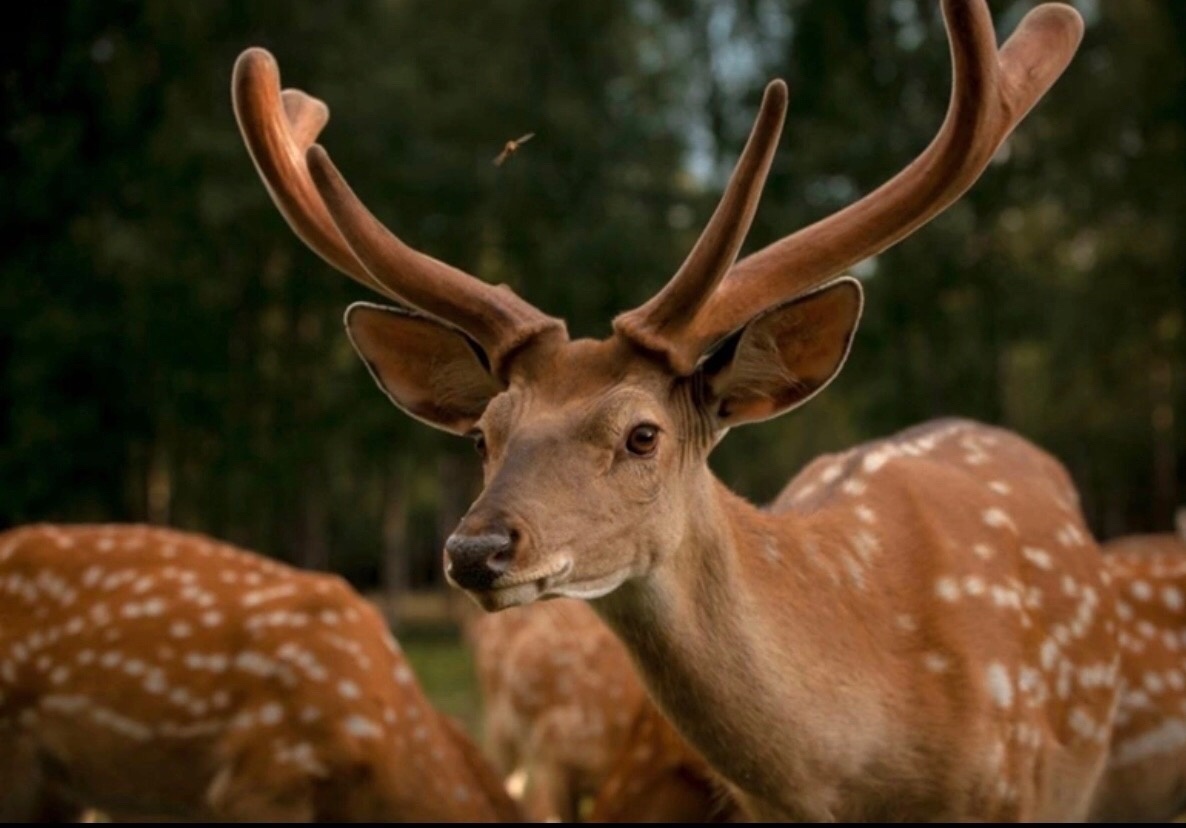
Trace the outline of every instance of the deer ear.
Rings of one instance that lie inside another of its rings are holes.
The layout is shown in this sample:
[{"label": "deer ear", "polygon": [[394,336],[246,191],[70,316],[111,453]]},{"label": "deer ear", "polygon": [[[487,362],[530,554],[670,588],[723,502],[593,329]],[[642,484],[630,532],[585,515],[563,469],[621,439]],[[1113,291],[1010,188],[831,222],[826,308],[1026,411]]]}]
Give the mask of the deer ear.
[{"label": "deer ear", "polygon": [[502,388],[490,371],[486,356],[476,343],[459,331],[433,319],[404,309],[356,302],[347,309],[345,323],[350,340],[378,385],[394,404],[412,416],[437,428],[457,434],[466,434],[481,416],[487,404]]},{"label": "deer ear", "polygon": [[728,337],[705,359],[700,368],[710,405],[720,425],[726,427],[771,418],[802,404],[824,388],[839,372],[848,354],[863,306],[863,293],[859,282],[849,276],[835,280],[761,314]]}]

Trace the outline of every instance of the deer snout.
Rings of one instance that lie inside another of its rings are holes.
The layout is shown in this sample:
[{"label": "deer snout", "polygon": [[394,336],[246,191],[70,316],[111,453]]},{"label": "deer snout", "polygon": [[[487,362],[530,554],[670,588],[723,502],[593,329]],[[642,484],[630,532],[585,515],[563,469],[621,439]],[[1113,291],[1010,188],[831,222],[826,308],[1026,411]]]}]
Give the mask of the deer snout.
[{"label": "deer snout", "polygon": [[494,530],[488,530],[480,534],[467,534],[459,530],[448,538],[445,545],[445,574],[460,588],[470,590],[486,590],[491,588],[496,580],[507,571],[513,560],[519,535],[517,531],[501,527]]}]

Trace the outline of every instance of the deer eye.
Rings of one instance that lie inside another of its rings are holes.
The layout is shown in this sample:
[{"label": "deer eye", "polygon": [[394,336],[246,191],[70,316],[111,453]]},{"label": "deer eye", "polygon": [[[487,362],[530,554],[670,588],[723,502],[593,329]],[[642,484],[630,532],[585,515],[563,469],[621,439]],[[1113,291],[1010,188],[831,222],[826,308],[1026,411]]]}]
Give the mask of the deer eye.
[{"label": "deer eye", "polygon": [[469,434],[474,443],[475,449],[481,458],[485,460],[487,456],[487,445],[485,435],[480,431],[475,430]]},{"label": "deer eye", "polygon": [[634,427],[628,436],[626,442],[626,448],[633,455],[644,457],[652,455],[657,447],[659,432],[658,426],[647,423],[643,423]]}]

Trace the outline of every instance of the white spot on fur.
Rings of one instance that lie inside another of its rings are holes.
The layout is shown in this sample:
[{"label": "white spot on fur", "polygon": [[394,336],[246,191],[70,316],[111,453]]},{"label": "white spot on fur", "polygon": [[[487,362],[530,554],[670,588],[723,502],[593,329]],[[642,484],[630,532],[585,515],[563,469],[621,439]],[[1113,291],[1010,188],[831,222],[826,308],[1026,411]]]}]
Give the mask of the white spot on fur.
[{"label": "white spot on fur", "polygon": [[1138,579],[1133,581],[1130,585],[1129,590],[1132,596],[1138,600],[1147,601],[1152,597],[1152,589],[1149,583],[1143,580]]},{"label": "white spot on fur", "polygon": [[888,446],[877,450],[871,451],[864,456],[862,464],[863,468],[866,473],[874,473],[890,460],[894,453],[891,447]]},{"label": "white spot on fur", "polygon": [[1186,744],[1186,722],[1178,718],[1172,718],[1162,722],[1159,726],[1136,737],[1123,742],[1115,747],[1110,758],[1111,767],[1122,767],[1138,763],[1158,755],[1176,751]]},{"label": "white spot on fur", "polygon": [[1013,687],[1007,667],[999,662],[993,662],[988,665],[985,672],[986,686],[989,694],[997,705],[1004,709],[1011,708],[1013,701]]},{"label": "white spot on fur", "polygon": [[382,726],[370,719],[358,714],[350,714],[343,722],[343,728],[346,732],[359,738],[372,739],[378,739],[383,733]]},{"label": "white spot on fur", "polygon": [[1036,547],[1024,546],[1021,551],[1023,556],[1035,566],[1044,570],[1051,570],[1053,567],[1053,561],[1049,553],[1042,549]]},{"label": "white spot on fur", "polygon": [[960,587],[955,578],[944,576],[937,579],[935,587],[938,597],[949,602],[955,602],[959,600],[960,596]]},{"label": "white spot on fur", "polygon": [[963,585],[964,591],[970,596],[977,597],[984,594],[986,587],[984,580],[980,576],[970,575],[964,578]]},{"label": "white spot on fur", "polygon": [[940,673],[944,672],[950,667],[950,659],[944,655],[939,653],[931,652],[924,655],[923,663],[926,669],[931,672]]},{"label": "white spot on fur", "polygon": [[987,526],[995,528],[1008,528],[1016,532],[1017,528],[1016,525],[1010,516],[1004,510],[994,507],[984,511],[982,514],[982,519]]},{"label": "white spot on fur", "polygon": [[841,490],[846,494],[853,496],[862,496],[867,490],[867,485],[864,481],[857,478],[850,478],[841,485]]},{"label": "white spot on fur", "polygon": [[1071,708],[1068,717],[1068,725],[1072,731],[1078,735],[1081,739],[1088,740],[1094,739],[1096,731],[1096,723],[1084,707],[1077,705]]},{"label": "white spot on fur", "polygon": [[192,628],[189,623],[182,621],[175,621],[170,624],[169,631],[170,636],[177,638],[184,638],[190,636],[192,632]]},{"label": "white spot on fur", "polygon": [[842,467],[840,463],[834,463],[823,470],[820,475],[821,482],[825,484],[830,484],[839,478],[842,472]]}]

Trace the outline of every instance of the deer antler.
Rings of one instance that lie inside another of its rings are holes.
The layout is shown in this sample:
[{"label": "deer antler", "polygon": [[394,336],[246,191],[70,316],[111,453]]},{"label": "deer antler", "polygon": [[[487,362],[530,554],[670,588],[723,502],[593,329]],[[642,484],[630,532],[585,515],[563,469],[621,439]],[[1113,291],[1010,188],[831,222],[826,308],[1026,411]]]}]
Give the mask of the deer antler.
[{"label": "deer antler", "polygon": [[357,199],[333,166],[324,150],[313,143],[328,119],[328,108],[320,101],[296,90],[280,91],[279,71],[274,57],[262,48],[249,48],[239,56],[233,72],[232,97],[241,132],[253,160],[276,205],[297,235],[317,254],[344,274],[392,299],[413,306],[461,329],[482,347],[494,373],[502,377],[507,357],[544,331],[564,331],[564,322],[546,315],[503,286],[493,286],[404,244],[377,221]]},{"label": "deer antler", "polygon": [[[1066,68],[1082,37],[1083,21],[1071,6],[1050,2],[1031,10],[998,53],[990,14],[983,0],[944,0],[942,7],[952,54],[953,86],[947,115],[935,139],[914,161],[878,189],[848,207],[774,243],[735,264],[714,294],[715,280],[698,280],[681,270],[655,299],[615,319],[615,331],[649,349],[663,353],[676,371],[689,374],[706,351],[762,311],[836,275],[847,268],[892,246],[947,208],[975,182],[1005,139]],[[692,311],[681,319],[671,316],[669,296],[682,296],[681,304]],[[733,202],[733,180],[717,212]],[[747,217],[737,219],[737,227],[748,226]],[[761,180],[754,177],[747,186],[760,187]],[[758,122],[769,116],[764,105]],[[701,291],[694,301],[685,295]],[[712,235],[706,228],[701,244]],[[745,203],[757,201],[753,193]]]},{"label": "deer antler", "polygon": [[695,317],[733,264],[751,224],[776,149],[787,107],[787,89],[784,81],[776,80],[767,85],[759,112],[746,145],[717,207],[697,242],[677,273],[665,287],[640,308],[615,320],[615,326],[627,326],[630,336],[653,350],[663,351],[664,338],[677,333],[683,324]]}]

